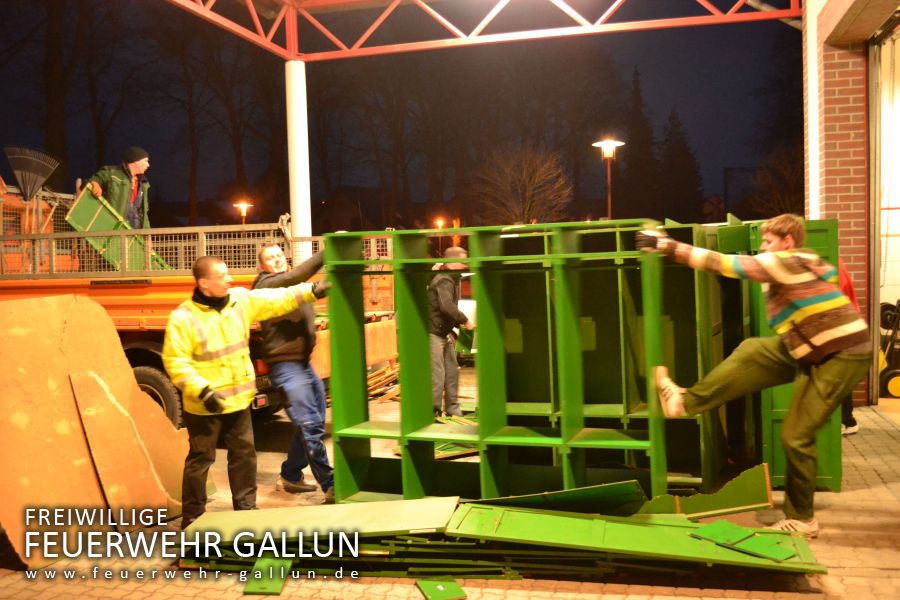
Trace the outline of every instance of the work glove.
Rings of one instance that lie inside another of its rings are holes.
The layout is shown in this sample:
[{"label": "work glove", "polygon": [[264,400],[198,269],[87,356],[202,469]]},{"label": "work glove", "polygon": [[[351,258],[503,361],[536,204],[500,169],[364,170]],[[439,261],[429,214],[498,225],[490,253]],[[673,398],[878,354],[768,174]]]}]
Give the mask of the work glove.
[{"label": "work glove", "polygon": [[215,414],[221,413],[224,409],[224,397],[216,391],[211,390],[208,386],[204,388],[199,397],[200,400],[203,404],[205,409],[209,412]]},{"label": "work glove", "polygon": [[635,237],[635,245],[636,249],[647,252],[661,252],[665,251],[668,245],[673,241],[663,230],[651,229],[647,229],[636,232]]},{"label": "work glove", "polygon": [[312,292],[316,299],[320,299],[326,296],[329,290],[332,286],[331,282],[323,279],[313,283]]},{"label": "work glove", "polygon": [[88,187],[90,188],[90,192],[94,197],[99,198],[102,196],[102,190],[100,185],[95,181],[88,182]]}]

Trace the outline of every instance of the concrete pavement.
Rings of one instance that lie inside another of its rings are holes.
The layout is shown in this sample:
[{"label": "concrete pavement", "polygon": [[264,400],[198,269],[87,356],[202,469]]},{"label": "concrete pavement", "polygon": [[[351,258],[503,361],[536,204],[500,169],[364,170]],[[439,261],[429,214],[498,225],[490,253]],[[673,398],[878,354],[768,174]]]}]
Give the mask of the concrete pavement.
[{"label": "concrete pavement", "polygon": [[[856,409],[861,432],[845,439],[844,466],[844,491],[838,494],[825,492],[816,495],[817,515],[823,527],[819,538],[810,542],[816,558],[830,570],[825,575],[803,576],[782,574],[722,572],[715,570],[696,576],[628,575],[609,578],[602,582],[539,580],[458,580],[470,598],[486,600],[604,598],[679,598],[684,597],[778,599],[787,598],[839,598],[892,599],[900,597],[900,427],[876,407]],[[169,560],[102,562],[100,578],[95,579],[91,570],[95,563],[81,560],[54,564],[58,577],[48,582],[42,574],[37,581],[28,580],[22,571],[0,568],[0,599],[94,597],[136,600],[192,598],[218,600],[241,597],[244,584],[233,575],[221,575],[218,580],[175,572],[174,579],[164,579]],[[423,598],[412,579],[362,578],[355,581],[288,579],[281,596],[313,599],[362,598],[388,599]],[[269,439],[261,450],[260,471],[260,507],[317,502],[319,492],[297,497],[271,489],[282,455],[267,445],[279,446]],[[221,451],[213,474],[220,491],[209,506],[210,510],[230,509],[224,469],[225,453]],[[781,511],[771,510],[728,517],[742,525],[759,526],[774,522]],[[62,569],[71,569],[74,580],[62,580]],[[372,410],[395,411],[396,402]],[[144,580],[136,580],[137,569],[144,570]],[[783,494],[775,492],[776,507],[780,505]],[[277,425],[286,436],[290,427]],[[158,570],[154,580],[149,578],[152,569]],[[109,570],[110,580],[101,578]]]}]

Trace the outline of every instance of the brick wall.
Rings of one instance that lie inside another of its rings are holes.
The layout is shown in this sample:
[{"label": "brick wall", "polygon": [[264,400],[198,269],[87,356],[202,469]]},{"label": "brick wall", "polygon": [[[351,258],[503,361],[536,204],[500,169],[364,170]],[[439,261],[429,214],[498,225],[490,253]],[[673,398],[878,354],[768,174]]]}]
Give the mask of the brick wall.
[{"label": "brick wall", "polygon": [[[837,48],[826,45],[819,48],[821,60],[819,64],[820,92],[819,102],[820,118],[821,219],[838,218],[840,252],[854,283],[861,310],[867,313],[868,283],[868,196],[866,110],[866,51],[863,45]],[[863,386],[853,394],[857,402],[864,402],[865,392]]]}]

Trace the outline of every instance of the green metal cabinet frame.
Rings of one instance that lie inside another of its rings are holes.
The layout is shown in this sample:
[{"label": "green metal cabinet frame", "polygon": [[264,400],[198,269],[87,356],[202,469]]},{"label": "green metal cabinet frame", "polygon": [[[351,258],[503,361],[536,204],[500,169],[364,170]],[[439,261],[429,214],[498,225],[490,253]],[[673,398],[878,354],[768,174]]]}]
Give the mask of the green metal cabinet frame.
[{"label": "green metal cabinet frame", "polygon": [[[445,494],[487,498],[554,489],[571,489],[605,480],[592,463],[596,455],[613,451],[624,463],[648,468],[652,495],[666,494],[668,483],[666,437],[673,424],[664,421],[657,402],[651,367],[673,361],[694,380],[713,366],[721,351],[708,305],[717,301],[708,275],[663,262],[659,256],[634,251],[634,232],[645,225],[644,219],[499,227],[331,234],[326,237],[326,263],[333,286],[329,301],[333,374],[331,382],[336,488],[338,500],[361,500],[401,496],[408,499]],[[434,264],[443,261],[430,257],[430,236],[465,236],[469,250],[468,267],[478,308],[476,370],[479,396],[477,424],[437,423],[432,417],[427,288]],[[399,422],[374,422],[368,418],[361,279],[367,265],[377,264],[393,276],[401,385]],[[716,418],[684,419],[700,433],[694,433],[699,449],[692,458],[705,483],[713,481],[720,464]],[[434,443],[451,442],[475,444],[480,452],[478,463],[450,463],[434,460]],[[389,237],[395,251],[390,259],[367,260],[362,257],[365,237]],[[372,457],[372,438],[396,440],[400,459]],[[675,342],[662,339],[677,327],[689,332],[688,356],[675,356]],[[697,244],[703,235],[699,226],[671,224],[673,233]],[[689,283],[688,293],[663,284],[663,272],[675,281]],[[680,301],[685,296],[697,299],[691,303]]]}]

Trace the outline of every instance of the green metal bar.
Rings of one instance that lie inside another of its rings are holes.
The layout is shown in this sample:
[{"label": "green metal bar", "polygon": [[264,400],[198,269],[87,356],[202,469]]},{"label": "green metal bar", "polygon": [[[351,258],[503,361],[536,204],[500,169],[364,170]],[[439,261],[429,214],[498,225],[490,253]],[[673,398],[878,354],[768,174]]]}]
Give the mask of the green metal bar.
[{"label": "green metal bar", "polygon": [[505,352],[502,273],[482,264],[480,260],[483,256],[489,256],[500,251],[500,239],[499,234],[485,232],[473,234],[470,238],[470,266],[474,271],[472,282],[474,294],[478,308],[477,323],[478,354],[476,366],[479,396],[479,418],[480,434],[482,439],[498,431],[506,425],[507,380]]},{"label": "green metal bar", "polygon": [[[329,279],[332,285],[329,295],[330,338],[332,373],[330,386],[334,435],[335,471],[335,496],[340,500],[359,491],[360,478],[365,476],[360,470],[360,463],[365,463],[371,455],[370,443],[362,440],[343,440],[337,432],[366,421],[368,417],[365,342],[363,311],[362,266],[329,269]],[[334,238],[326,236],[325,262],[362,255],[362,244],[360,238]]]},{"label": "green metal bar", "polygon": [[662,278],[661,257],[654,253],[649,253],[641,257],[641,275],[644,327],[645,364],[647,399],[649,410],[649,426],[651,445],[649,453],[650,461],[652,495],[655,496],[667,493],[667,467],[665,443],[665,424],[661,409],[656,398],[657,394],[653,375],[655,367],[662,364],[661,318],[662,302]]},{"label": "green metal bar", "polygon": [[[405,436],[433,423],[433,412],[431,402],[431,366],[429,336],[429,312],[427,288],[431,273],[426,264],[412,262],[428,256],[428,240],[424,234],[415,235],[405,232],[393,237],[394,247],[394,297],[398,352],[401,357],[399,379],[403,395],[416,401],[400,402],[401,434]],[[401,444],[401,469],[403,497],[408,499],[421,498],[428,494],[433,470],[434,452],[433,443],[402,439]]]}]

